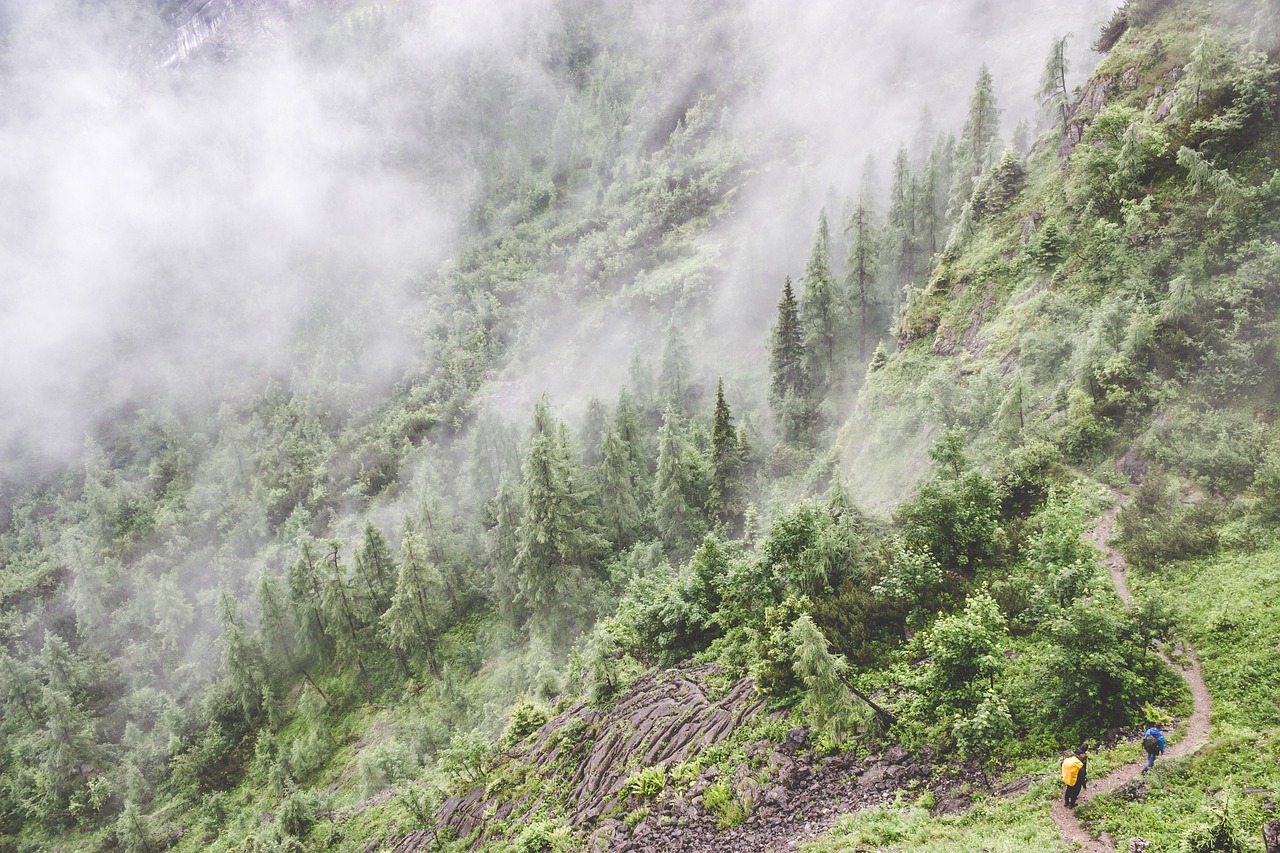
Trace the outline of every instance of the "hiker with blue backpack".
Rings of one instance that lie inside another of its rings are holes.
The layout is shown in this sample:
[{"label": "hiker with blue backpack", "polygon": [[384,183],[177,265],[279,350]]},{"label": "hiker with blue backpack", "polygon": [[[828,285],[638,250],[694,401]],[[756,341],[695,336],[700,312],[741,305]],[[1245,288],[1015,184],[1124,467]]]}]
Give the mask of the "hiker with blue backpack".
[{"label": "hiker with blue backpack", "polygon": [[1157,723],[1152,723],[1143,734],[1142,743],[1147,756],[1146,765],[1141,772],[1145,774],[1151,769],[1157,756],[1165,753],[1165,741],[1163,733]]}]

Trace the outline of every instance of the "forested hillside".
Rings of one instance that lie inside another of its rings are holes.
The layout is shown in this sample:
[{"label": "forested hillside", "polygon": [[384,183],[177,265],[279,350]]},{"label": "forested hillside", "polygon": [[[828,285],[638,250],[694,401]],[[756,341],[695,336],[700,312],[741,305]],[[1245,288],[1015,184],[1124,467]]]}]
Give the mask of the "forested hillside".
[{"label": "forested hillside", "polygon": [[[862,41],[852,60],[830,46],[856,30],[890,44],[911,22],[890,12],[813,12],[822,75],[782,47],[800,31],[752,3],[545,2],[465,12],[446,3],[0,5],[0,73],[9,91],[2,268],[13,284],[0,473],[0,850],[712,850],[725,837],[752,848],[1068,850],[1049,815],[1059,752],[1088,741],[1095,775],[1137,758],[1136,734],[1151,721],[1183,734],[1192,702],[1170,663],[1196,648],[1215,706],[1209,746],[1081,808],[1084,827],[1165,850],[1259,850],[1280,779],[1275,611],[1280,474],[1277,428],[1280,14],[1270,0],[1134,0],[1035,34],[1036,79],[1011,101],[992,68],[1010,68],[1028,31],[1016,4],[918,4],[949,36],[926,36],[930,57],[890,62]],[[1136,596],[1122,603],[1084,533],[1118,499],[1117,536]],[[879,112],[863,105],[877,85],[892,94]]]}]

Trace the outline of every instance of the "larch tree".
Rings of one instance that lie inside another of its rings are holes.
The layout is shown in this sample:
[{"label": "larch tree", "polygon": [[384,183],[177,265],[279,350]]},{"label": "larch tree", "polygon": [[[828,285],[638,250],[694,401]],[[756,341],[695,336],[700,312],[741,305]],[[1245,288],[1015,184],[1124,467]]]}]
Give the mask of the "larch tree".
[{"label": "larch tree", "polygon": [[906,147],[900,147],[894,162],[886,227],[887,235],[886,246],[894,284],[891,312],[896,315],[900,306],[900,295],[917,282],[921,266],[920,251],[920,183],[913,171]]},{"label": "larch tree", "polygon": [[264,654],[245,622],[239,603],[228,591],[221,590],[217,604],[217,612],[221,628],[220,640],[224,672],[229,689],[236,699],[247,721],[257,722],[263,712],[274,714],[271,686],[269,682]]},{"label": "larch tree", "polygon": [[381,531],[370,522],[366,522],[361,548],[355,553],[354,572],[367,591],[373,616],[381,614],[389,606],[396,579],[396,571],[395,562],[385,538]]},{"label": "larch tree", "polygon": [[856,328],[857,354],[860,361],[866,360],[870,343],[879,337],[878,326],[880,295],[878,291],[881,245],[880,226],[869,179],[864,178],[858,197],[845,226],[849,249],[846,261],[846,287]]},{"label": "larch tree", "polygon": [[995,163],[1001,152],[999,139],[1000,125],[1000,111],[997,105],[992,77],[987,67],[982,65],[968,107],[967,117],[957,144],[951,201],[951,215],[954,220],[972,195],[979,178]]},{"label": "larch tree", "polygon": [[681,325],[673,319],[668,328],[662,355],[659,377],[660,405],[664,408],[673,406],[684,416],[688,417],[691,391],[689,348]]},{"label": "larch tree", "polygon": [[1038,96],[1042,107],[1055,123],[1060,123],[1060,130],[1066,132],[1069,116],[1069,94],[1066,82],[1069,64],[1066,54],[1066,45],[1072,34],[1054,38],[1043,71]]},{"label": "larch tree", "polygon": [[440,670],[435,641],[444,623],[444,612],[447,606],[444,578],[438,567],[428,559],[428,547],[420,535],[412,530],[407,530],[401,544],[398,576],[394,595],[390,607],[381,617],[381,633],[386,643],[404,660],[405,655],[417,651],[422,653],[433,673],[439,678]]},{"label": "larch tree", "polygon": [[298,544],[298,555],[288,568],[286,582],[290,604],[295,613],[296,635],[300,654],[304,659],[329,660],[334,652],[333,638],[328,628],[326,610],[324,606],[324,583],[321,564],[321,558],[315,543],[309,536],[302,536]]}]

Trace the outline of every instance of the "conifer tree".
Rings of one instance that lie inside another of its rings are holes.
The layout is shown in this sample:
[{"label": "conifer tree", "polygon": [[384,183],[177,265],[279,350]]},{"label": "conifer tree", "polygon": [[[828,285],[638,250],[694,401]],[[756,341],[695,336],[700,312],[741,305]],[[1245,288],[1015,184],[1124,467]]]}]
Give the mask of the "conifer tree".
[{"label": "conifer tree", "polygon": [[941,251],[949,225],[948,214],[949,194],[953,179],[955,148],[954,137],[949,134],[938,134],[926,160],[921,181],[921,234],[923,250],[929,258]]},{"label": "conifer tree", "polygon": [[63,806],[78,779],[81,766],[94,762],[98,750],[91,720],[68,694],[47,686],[42,692],[45,726],[39,737],[41,781],[47,801]]},{"label": "conifer tree", "polygon": [[1066,45],[1071,34],[1053,39],[1042,75],[1040,89],[1038,95],[1042,107],[1055,123],[1060,123],[1060,130],[1066,132],[1069,116],[1069,95],[1066,83],[1066,75],[1069,69],[1069,65],[1066,55]]},{"label": "conifer tree", "polygon": [[322,583],[322,601],[329,624],[333,632],[337,653],[340,658],[355,662],[362,687],[368,699],[372,700],[373,692],[363,654],[367,649],[367,634],[371,613],[370,602],[359,587],[351,583],[347,571],[340,558],[343,542],[331,539],[327,544],[328,553],[324,562],[325,570]]},{"label": "conifer tree", "polygon": [[850,701],[845,679],[848,666],[843,656],[832,655],[829,649],[829,641],[808,614],[803,614],[790,627],[790,640],[795,649],[793,669],[806,691],[801,705],[814,721],[814,726],[829,737],[840,738],[853,726],[854,707]]},{"label": "conifer tree", "polygon": [[333,641],[328,629],[323,594],[324,586],[319,554],[314,541],[308,535],[299,540],[298,556],[289,566],[286,579],[290,603],[295,613],[299,654],[306,659],[328,660],[334,652]]},{"label": "conifer tree", "polygon": [[847,262],[847,284],[846,291],[849,295],[856,327],[857,353],[860,362],[866,359],[869,344],[878,337],[879,296],[877,286],[880,270],[880,243],[879,226],[869,183],[865,178],[861,190],[845,227],[849,246]]},{"label": "conifer tree", "polygon": [[[900,293],[917,282],[920,264],[920,200],[919,183],[912,170],[910,160],[905,147],[900,147],[894,162],[887,221],[889,261],[895,278],[895,293]],[[896,316],[899,305],[896,295],[891,309]]]},{"label": "conifer tree", "polygon": [[385,538],[381,531],[370,522],[366,522],[362,546],[355,556],[354,568],[356,577],[361,579],[368,594],[372,615],[382,614],[389,605],[396,577],[395,563]]},{"label": "conifer tree", "polygon": [[684,464],[686,445],[681,420],[675,409],[667,409],[659,436],[658,468],[654,488],[654,517],[655,525],[669,557],[676,558],[687,556],[705,531],[698,513],[689,503],[686,496],[688,490],[687,475]]},{"label": "conifer tree", "polygon": [[620,390],[614,414],[613,426],[637,471],[641,474],[646,483],[656,469],[656,461],[654,455],[650,450],[651,436],[646,433],[635,399],[628,388],[624,387]]},{"label": "conifer tree", "polygon": [[1001,150],[999,142],[1000,114],[995,98],[993,81],[987,67],[983,64],[969,102],[967,117],[957,144],[951,203],[951,215],[953,219],[969,200],[979,178],[998,158]]},{"label": "conifer tree", "polygon": [[791,279],[787,277],[784,283],[783,294],[778,306],[778,317],[772,331],[770,350],[771,377],[770,390],[770,403],[783,429],[784,437],[789,441],[799,440],[805,435],[811,418],[808,378],[804,371],[805,353],[799,308],[792,289]]},{"label": "conifer tree", "polygon": [[624,550],[633,543],[643,523],[643,514],[640,496],[641,475],[637,465],[615,426],[606,429],[603,448],[603,458],[596,472],[596,492],[600,507],[601,520],[607,537],[615,551]]},{"label": "conifer tree", "polygon": [[825,210],[820,213],[818,227],[802,279],[804,296],[801,307],[803,330],[804,360],[809,386],[816,389],[826,389],[837,376],[839,348],[844,339],[841,307],[843,301],[839,297],[829,255],[829,229]]},{"label": "conifer tree", "polygon": [[580,443],[583,455],[582,460],[584,465],[589,467],[598,465],[603,457],[603,443],[609,418],[606,405],[596,397],[592,397],[588,402],[580,435]]},{"label": "conifer tree", "polygon": [[11,656],[6,649],[0,646],[0,702],[12,710],[14,706],[19,707],[31,723],[37,722],[36,710],[40,699],[40,683],[37,670],[25,661]]},{"label": "conifer tree", "polygon": [[194,609],[180,590],[173,574],[166,574],[157,581],[154,593],[153,612],[155,619],[155,633],[162,649],[171,654],[177,654],[183,645],[183,636],[194,618]]},{"label": "conifer tree", "polygon": [[444,578],[439,569],[427,557],[427,546],[419,534],[409,529],[405,534],[401,545],[399,570],[396,587],[391,605],[381,618],[381,632],[384,639],[401,657],[415,650],[421,650],[435,676],[440,676],[439,661],[434,644],[444,621],[446,603]]},{"label": "conifer tree", "polygon": [[731,411],[724,397],[723,380],[719,379],[717,386],[716,402],[713,419],[710,496],[708,513],[712,521],[731,529],[736,528],[741,520],[739,479],[742,465],[741,447],[738,435],[733,426]]},{"label": "conifer tree", "polygon": [[664,408],[673,407],[684,416],[688,417],[691,387],[689,350],[681,325],[673,319],[668,327],[663,351],[659,379],[660,405]]},{"label": "conifer tree", "polygon": [[223,653],[223,667],[228,686],[239,703],[245,719],[251,722],[257,722],[262,712],[271,710],[271,691],[268,679],[265,658],[261,648],[251,635],[241,613],[240,605],[225,589],[219,593],[217,612],[221,628],[220,643]]},{"label": "conifer tree", "polygon": [[259,618],[259,631],[266,661],[275,670],[302,675],[327,705],[330,705],[328,697],[313,679],[307,654],[299,645],[298,638],[306,634],[297,621],[299,610],[291,607],[284,589],[274,574],[264,572],[258,586]]},{"label": "conifer tree", "polygon": [[533,615],[554,632],[567,628],[579,604],[596,557],[604,548],[604,541],[596,531],[596,521],[590,513],[579,467],[564,424],[553,417],[545,396],[535,407],[534,429],[523,472],[523,519],[519,530],[516,569],[520,595]]},{"label": "conifer tree", "polygon": [[521,523],[520,487],[516,480],[504,476],[499,485],[497,494],[488,506],[489,519],[486,523],[490,526],[488,563],[491,573],[491,594],[505,623],[509,626],[520,626],[527,620],[528,612],[521,600],[516,569]]}]

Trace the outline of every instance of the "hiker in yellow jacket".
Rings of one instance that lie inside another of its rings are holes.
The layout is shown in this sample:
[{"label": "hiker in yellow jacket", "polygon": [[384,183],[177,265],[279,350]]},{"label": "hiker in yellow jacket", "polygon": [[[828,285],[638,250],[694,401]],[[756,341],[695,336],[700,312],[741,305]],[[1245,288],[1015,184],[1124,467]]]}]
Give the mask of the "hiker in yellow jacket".
[{"label": "hiker in yellow jacket", "polygon": [[1064,804],[1072,808],[1076,807],[1080,791],[1087,785],[1087,765],[1086,746],[1082,743],[1072,754],[1062,762],[1062,777],[1066,788],[1064,792]]}]

